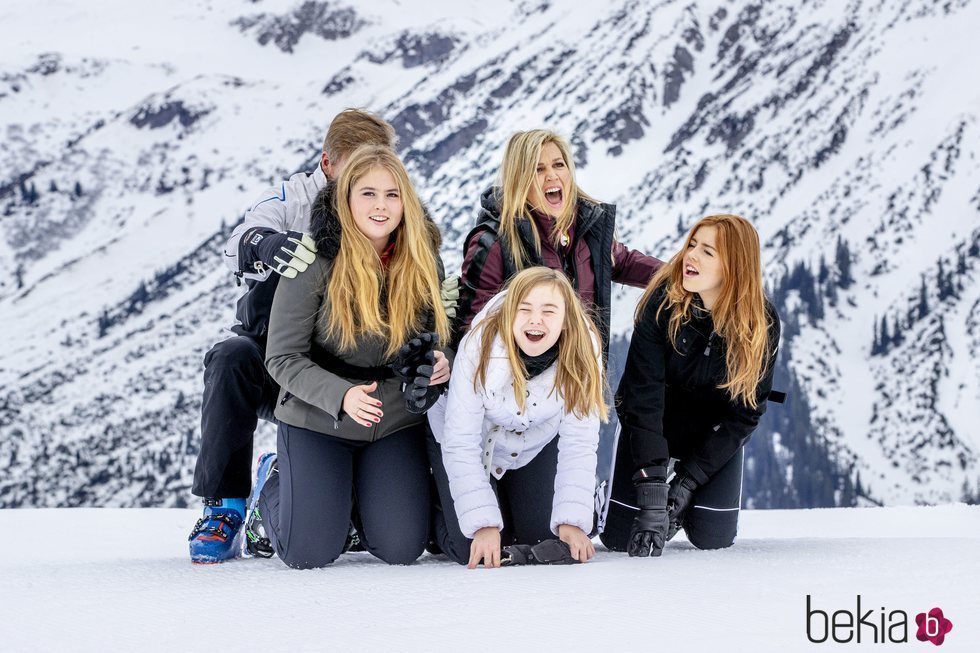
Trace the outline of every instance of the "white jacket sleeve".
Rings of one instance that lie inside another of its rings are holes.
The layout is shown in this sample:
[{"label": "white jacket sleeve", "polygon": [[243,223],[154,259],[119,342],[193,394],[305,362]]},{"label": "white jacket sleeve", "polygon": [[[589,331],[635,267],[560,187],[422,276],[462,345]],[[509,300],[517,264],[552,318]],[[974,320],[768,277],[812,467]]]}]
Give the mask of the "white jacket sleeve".
[{"label": "white jacket sleeve", "polygon": [[503,522],[498,503],[491,486],[485,465],[490,465],[490,460],[483,461],[483,429],[485,409],[482,394],[474,391],[473,382],[476,372],[476,357],[479,340],[470,337],[471,333],[461,342],[450,381],[441,446],[444,463],[450,483],[450,488],[461,531],[468,538],[472,538],[478,529],[486,527],[503,528]]},{"label": "white jacket sleeve", "polygon": [[[577,526],[588,535],[594,526],[597,455],[599,439],[600,418],[594,411],[582,419],[567,411],[562,414],[558,432],[558,457],[555,490],[550,527],[553,533],[558,534],[558,527],[562,524]],[[599,369],[602,370],[602,362],[597,339],[593,333],[593,342],[599,358]]]},{"label": "white jacket sleeve", "polygon": [[265,268],[261,273],[254,270],[243,270],[239,267],[243,263],[239,260],[241,240],[245,232],[255,227],[262,227],[281,232],[287,231],[286,181],[279,186],[270,188],[261,195],[245,213],[242,222],[233,231],[224,248],[224,261],[231,271],[237,273],[241,271],[247,279],[265,280],[271,274],[271,270]]}]

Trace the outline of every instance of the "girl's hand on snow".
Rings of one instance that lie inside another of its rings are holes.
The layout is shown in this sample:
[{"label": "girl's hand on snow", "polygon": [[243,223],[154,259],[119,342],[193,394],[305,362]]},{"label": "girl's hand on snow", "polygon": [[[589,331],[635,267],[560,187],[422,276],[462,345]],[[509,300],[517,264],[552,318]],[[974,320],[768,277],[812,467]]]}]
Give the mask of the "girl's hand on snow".
[{"label": "girl's hand on snow", "polygon": [[586,562],[592,558],[595,554],[594,546],[586,533],[576,526],[565,524],[561,524],[558,529],[559,539],[568,545],[572,556],[576,560],[580,562]]},{"label": "girl's hand on snow", "polygon": [[471,553],[468,564],[469,569],[475,569],[483,559],[485,568],[501,567],[501,546],[500,531],[495,527],[480,528],[475,534],[471,546]]},{"label": "girl's hand on snow", "polygon": [[382,402],[369,394],[377,390],[377,382],[375,381],[368,385],[353,386],[345,394],[342,406],[344,411],[357,423],[368,428],[379,422],[384,413],[381,409]]}]

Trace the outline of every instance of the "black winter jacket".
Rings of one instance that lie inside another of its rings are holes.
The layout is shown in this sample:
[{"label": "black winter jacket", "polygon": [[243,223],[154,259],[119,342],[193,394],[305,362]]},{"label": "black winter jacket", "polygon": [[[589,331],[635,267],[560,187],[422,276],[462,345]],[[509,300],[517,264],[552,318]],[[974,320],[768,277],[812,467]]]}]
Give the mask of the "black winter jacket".
[{"label": "black winter jacket", "polygon": [[672,457],[681,459],[680,467],[701,484],[707,482],[751,436],[766,408],[767,397],[770,393],[780,333],[778,313],[767,299],[766,306],[770,355],[766,363],[766,372],[757,389],[758,407],[754,409],[732,400],[726,391],[717,387],[726,380],[725,343],[714,331],[710,312],[696,310],[694,319],[680,328],[676,351],[667,335],[671,311],[666,309],[655,319],[656,313],[665,295],[662,286],[650,298],[633,333],[625,369],[617,394],[618,413],[622,427],[620,446],[630,446],[636,470]]}]

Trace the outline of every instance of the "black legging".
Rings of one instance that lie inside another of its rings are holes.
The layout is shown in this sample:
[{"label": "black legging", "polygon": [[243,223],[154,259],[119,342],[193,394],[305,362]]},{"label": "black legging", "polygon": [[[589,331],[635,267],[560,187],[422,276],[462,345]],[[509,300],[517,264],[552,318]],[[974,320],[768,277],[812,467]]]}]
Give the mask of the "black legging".
[{"label": "black legging", "polygon": [[[688,540],[699,549],[716,549],[730,547],[736,538],[741,496],[742,470],[744,447],[741,447],[729,461],[705,484],[697,488],[693,496],[692,507],[688,510],[683,527]],[[630,529],[636,513],[635,492],[632,480],[633,462],[629,443],[621,440],[618,445],[611,500],[604,530],[599,538],[607,548],[613,551],[626,551]]]},{"label": "black legging", "polygon": [[[501,541],[504,546],[517,543],[533,545],[544,540],[556,537],[550,529],[558,455],[558,435],[540,451],[531,462],[520,468],[508,471],[498,480],[491,476],[490,482],[498,500],[504,525],[501,535]],[[437,544],[450,559],[464,565],[469,561],[471,540],[464,536],[460,529],[450,490],[448,476],[443,463],[440,446],[429,431],[426,437],[427,449],[440,504],[434,515],[434,530]]]},{"label": "black legging", "polygon": [[278,435],[278,474],[273,474],[262,490],[259,503],[265,529],[279,557],[289,566],[302,569],[322,567],[334,561],[342,552],[350,525],[353,501],[356,495],[359,534],[366,550],[389,564],[410,564],[423,553],[429,530],[429,481],[422,424],[407,428],[373,442],[352,441],[280,423]]}]

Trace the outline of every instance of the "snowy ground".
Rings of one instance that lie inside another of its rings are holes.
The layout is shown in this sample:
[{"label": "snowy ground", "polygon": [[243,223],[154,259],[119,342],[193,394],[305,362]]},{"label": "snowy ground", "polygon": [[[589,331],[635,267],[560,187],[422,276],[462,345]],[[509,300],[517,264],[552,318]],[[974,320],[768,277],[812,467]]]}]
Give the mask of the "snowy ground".
[{"label": "snowy ground", "polygon": [[[744,512],[737,546],[722,552],[699,552],[683,541],[671,542],[661,559],[634,559],[601,551],[591,563],[574,567],[468,570],[427,555],[412,567],[388,567],[365,553],[347,555],[329,569],[302,572],[289,569],[277,560],[243,560],[198,567],[187,560],[186,537],[198,511],[78,509],[0,511],[0,649],[4,651],[202,650],[385,651],[684,651],[793,651],[820,648],[806,639],[805,598],[810,593],[814,609],[855,611],[858,593],[864,610],[904,610],[909,616],[909,642],[898,647],[925,650],[933,644],[915,641],[915,614],[939,606],[954,625],[941,651],[980,651],[980,508],[956,505],[930,508],[885,508]],[[859,650],[871,645],[867,628]]]}]

